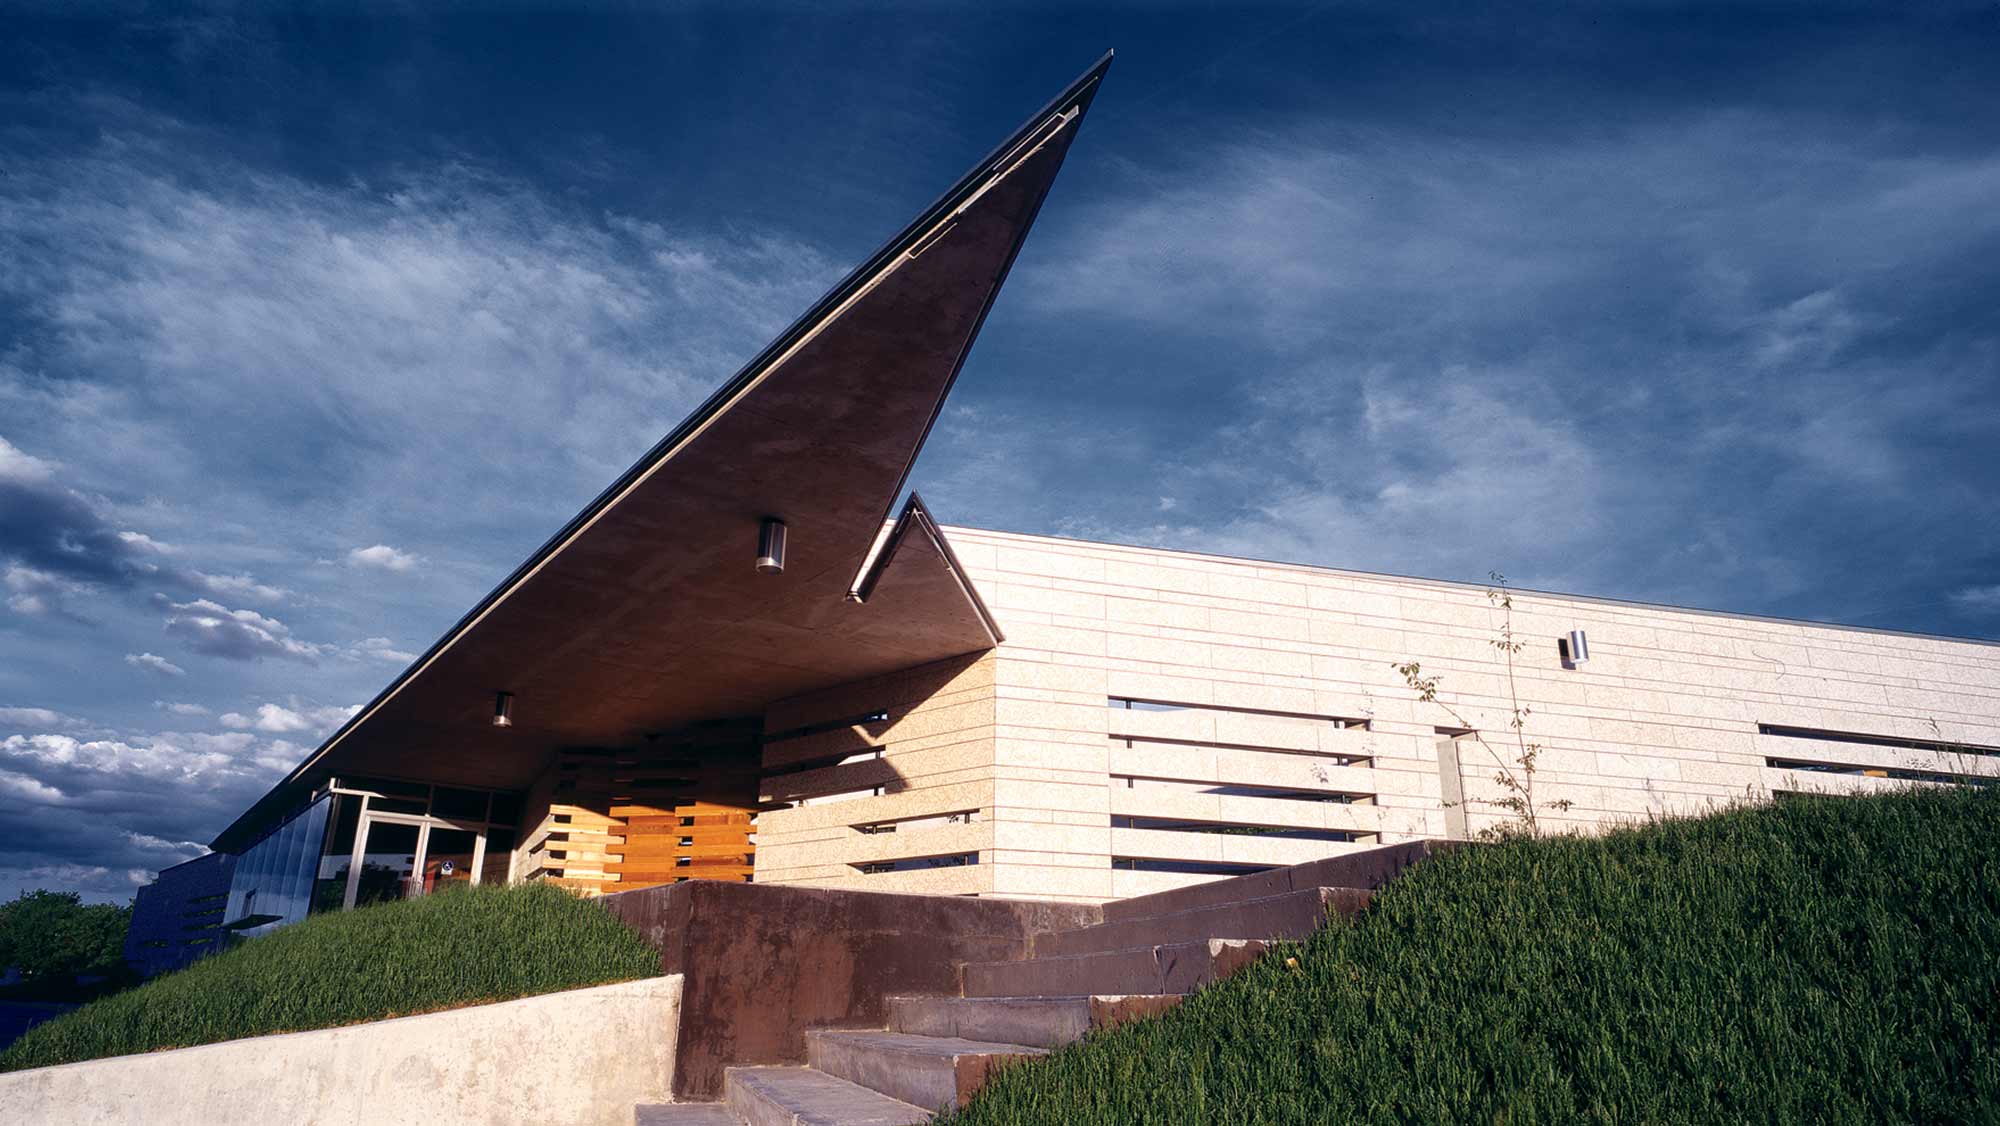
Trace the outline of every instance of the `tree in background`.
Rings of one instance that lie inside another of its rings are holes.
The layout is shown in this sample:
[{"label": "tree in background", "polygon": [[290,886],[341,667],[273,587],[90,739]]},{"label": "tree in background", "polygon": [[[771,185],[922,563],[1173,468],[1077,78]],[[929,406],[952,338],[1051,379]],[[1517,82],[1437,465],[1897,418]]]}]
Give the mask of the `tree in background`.
[{"label": "tree in background", "polygon": [[41,889],[21,892],[14,901],[0,905],[0,969],[17,969],[25,983],[73,982],[79,976],[123,977],[127,972],[122,951],[131,917],[131,907],[105,904],[85,905],[77,894]]}]

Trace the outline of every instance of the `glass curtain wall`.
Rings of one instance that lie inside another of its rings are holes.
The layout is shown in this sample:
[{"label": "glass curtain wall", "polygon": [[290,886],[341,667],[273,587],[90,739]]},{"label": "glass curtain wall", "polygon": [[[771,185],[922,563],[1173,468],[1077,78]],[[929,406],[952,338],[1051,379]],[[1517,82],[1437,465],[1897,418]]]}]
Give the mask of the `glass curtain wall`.
[{"label": "glass curtain wall", "polygon": [[323,796],[283,822],[240,854],[233,874],[224,926],[244,934],[260,934],[269,928],[304,919],[312,904],[314,884],[329,821],[330,796]]},{"label": "glass curtain wall", "polygon": [[344,778],[237,855],[223,926],[244,935],[258,935],[318,912],[411,897],[475,883],[506,883],[520,814],[521,795],[373,778]]}]

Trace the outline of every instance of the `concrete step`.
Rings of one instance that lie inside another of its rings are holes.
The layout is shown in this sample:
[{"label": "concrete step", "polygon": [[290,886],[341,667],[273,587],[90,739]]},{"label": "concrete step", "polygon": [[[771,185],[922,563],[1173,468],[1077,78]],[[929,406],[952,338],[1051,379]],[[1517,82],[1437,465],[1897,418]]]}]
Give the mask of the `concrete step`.
[{"label": "concrete step", "polygon": [[743,1126],[743,1120],[721,1103],[682,1103],[678,1104],[640,1104],[635,1109],[635,1126]]},{"label": "concrete step", "polygon": [[724,1081],[726,1106],[748,1126],[916,1126],[931,1121],[932,1112],[814,1069],[813,1067],[777,1067],[726,1068]]},{"label": "concrete step", "polygon": [[1258,957],[1270,944],[1262,939],[1210,939],[1199,941],[1009,962],[967,963],[962,970],[965,997],[1063,997],[1096,995],[1183,994],[1227,975]]},{"label": "concrete step", "polygon": [[1182,999],[1179,995],[1099,996],[1062,997],[940,997],[893,996],[888,999],[890,1030],[930,1037],[955,1037],[1052,1049],[1081,1039],[1087,1032],[1166,1011]]},{"label": "concrete step", "polygon": [[806,1033],[808,1061],[812,1067],[920,1107],[943,1109],[962,1105],[998,1067],[1045,1054],[1045,1050],[1027,1045],[877,1031],[813,1030]]},{"label": "concrete step", "polygon": [[1366,889],[1314,887],[1240,902],[1201,906],[1162,915],[1120,920],[1073,930],[1041,934],[1034,939],[1032,951],[1034,957],[1075,955],[1213,938],[1234,939],[1265,938],[1303,939],[1324,924],[1330,911],[1350,916],[1364,909],[1374,893]]},{"label": "concrete step", "polygon": [[1316,887],[1376,889],[1393,880],[1410,866],[1462,842],[1424,839],[1355,851],[1324,859],[1244,876],[1218,880],[1104,904],[1101,917],[1105,923],[1170,914],[1202,907],[1253,900]]}]

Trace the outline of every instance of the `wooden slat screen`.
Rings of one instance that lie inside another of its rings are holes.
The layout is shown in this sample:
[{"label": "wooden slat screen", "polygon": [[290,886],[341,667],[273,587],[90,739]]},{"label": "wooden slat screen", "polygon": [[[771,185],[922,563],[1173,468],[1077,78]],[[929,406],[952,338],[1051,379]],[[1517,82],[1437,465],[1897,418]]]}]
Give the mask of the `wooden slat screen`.
[{"label": "wooden slat screen", "polygon": [[656,738],[640,749],[569,749],[558,753],[555,768],[557,775],[548,814],[530,842],[531,867],[542,878],[590,895],[698,878],[749,880],[754,870],[755,805],[760,771],[760,726],[753,722],[710,725]]}]

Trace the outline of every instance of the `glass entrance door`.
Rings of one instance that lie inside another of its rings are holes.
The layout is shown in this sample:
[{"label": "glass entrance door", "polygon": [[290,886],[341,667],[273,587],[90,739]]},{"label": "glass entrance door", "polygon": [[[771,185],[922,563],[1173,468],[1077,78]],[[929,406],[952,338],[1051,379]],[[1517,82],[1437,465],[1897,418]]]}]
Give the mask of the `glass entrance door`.
[{"label": "glass entrance door", "polygon": [[420,821],[363,816],[356,836],[354,860],[349,871],[346,906],[351,907],[401,899],[419,893],[413,881],[418,868],[424,826]]},{"label": "glass entrance door", "polygon": [[471,886],[477,873],[476,862],[480,835],[474,831],[433,824],[429,828],[423,867],[424,877],[423,890],[425,894],[456,887]]},{"label": "glass entrance door", "polygon": [[345,906],[351,907],[415,897],[448,888],[478,884],[486,843],[482,832],[433,817],[370,813],[361,816],[347,878]]}]

